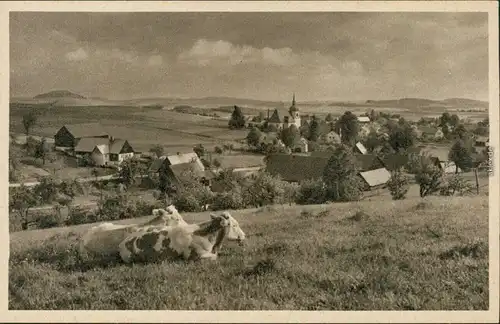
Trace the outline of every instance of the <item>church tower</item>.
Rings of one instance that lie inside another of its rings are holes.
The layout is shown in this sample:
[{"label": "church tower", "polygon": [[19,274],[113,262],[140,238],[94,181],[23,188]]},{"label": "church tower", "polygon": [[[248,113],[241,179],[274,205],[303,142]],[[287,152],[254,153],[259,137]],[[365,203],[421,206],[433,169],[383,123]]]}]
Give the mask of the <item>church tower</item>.
[{"label": "church tower", "polygon": [[289,109],[289,113],[290,117],[289,125],[294,124],[295,124],[297,128],[300,128],[301,124],[301,119],[299,114],[299,110],[296,106],[295,93],[293,95],[292,104]]}]

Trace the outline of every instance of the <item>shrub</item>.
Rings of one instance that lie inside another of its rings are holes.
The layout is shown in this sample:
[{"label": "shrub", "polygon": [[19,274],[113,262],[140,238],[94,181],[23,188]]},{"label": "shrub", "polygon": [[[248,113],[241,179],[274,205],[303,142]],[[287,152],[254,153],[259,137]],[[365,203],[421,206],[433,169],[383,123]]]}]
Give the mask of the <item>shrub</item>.
[{"label": "shrub", "polygon": [[405,198],[407,193],[409,189],[409,178],[399,169],[392,172],[390,180],[386,183],[392,196],[393,200],[400,200]]},{"label": "shrub", "polygon": [[302,205],[311,204],[321,204],[327,202],[326,187],[325,183],[321,180],[307,180],[303,182],[298,186],[298,188],[295,202]]},{"label": "shrub", "polygon": [[432,163],[429,159],[422,155],[420,161],[416,168],[415,180],[419,184],[420,188],[420,197],[424,197],[428,195],[432,194],[438,191],[443,179],[443,171]]},{"label": "shrub", "polygon": [[236,187],[233,191],[227,192],[217,193],[215,196],[211,205],[211,210],[241,209],[245,207],[245,206],[240,187]]},{"label": "shrub", "polygon": [[99,221],[99,217],[95,211],[91,210],[86,210],[79,206],[75,206],[70,210],[68,219],[66,221],[66,225],[70,226],[75,225],[77,225],[89,223],[93,223]]},{"label": "shrub", "polygon": [[248,206],[249,205],[256,207],[260,207],[266,205],[280,203],[284,202],[285,192],[285,186],[283,181],[278,178],[271,175],[265,172],[261,172],[243,191],[244,196],[244,200]]},{"label": "shrub", "polygon": [[37,228],[44,229],[48,228],[57,227],[64,225],[66,221],[66,217],[63,216],[61,212],[61,206],[57,204],[56,203],[50,213],[40,215],[36,218],[35,223],[37,224]]},{"label": "shrub", "polygon": [[201,211],[201,207],[198,201],[193,193],[185,192],[181,192],[183,193],[177,194],[175,195],[173,199],[173,203],[180,212],[192,212]]},{"label": "shrub", "polygon": [[440,195],[447,196],[452,196],[456,194],[460,196],[469,194],[473,191],[473,186],[468,181],[457,174],[450,176],[447,180],[446,178],[446,182],[440,189]]}]

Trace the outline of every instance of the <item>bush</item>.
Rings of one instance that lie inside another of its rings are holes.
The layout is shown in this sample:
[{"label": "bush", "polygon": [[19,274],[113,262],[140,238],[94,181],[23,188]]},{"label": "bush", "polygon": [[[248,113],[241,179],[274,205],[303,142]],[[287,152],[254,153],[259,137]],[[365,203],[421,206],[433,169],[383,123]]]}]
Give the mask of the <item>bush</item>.
[{"label": "bush", "polygon": [[409,189],[409,178],[399,169],[392,172],[390,180],[386,183],[392,196],[393,200],[401,200],[405,198],[407,193]]},{"label": "bush", "polygon": [[265,172],[261,172],[243,191],[244,199],[246,205],[250,205],[256,207],[260,207],[266,205],[272,204],[283,203],[285,199],[285,186],[283,181],[278,178],[271,175]]},{"label": "bush", "polygon": [[35,220],[35,221],[37,228],[44,229],[55,227],[63,226],[66,222],[66,217],[63,216],[61,212],[61,206],[56,204],[50,212],[46,214],[42,214],[38,216]]},{"label": "bush", "polygon": [[416,167],[415,181],[419,184],[420,188],[420,197],[424,197],[432,194],[438,191],[442,183],[444,173],[441,169],[434,165],[429,159],[424,156],[421,156],[420,163]]},{"label": "bush", "polygon": [[459,175],[456,174],[446,179],[446,183],[440,188],[440,195],[447,196],[452,196],[456,194],[460,196],[466,195],[471,193],[473,189],[473,185]]},{"label": "bush", "polygon": [[241,209],[246,207],[245,206],[241,191],[241,188],[237,187],[235,189],[229,192],[224,192],[216,194],[211,205],[211,210],[216,210]]},{"label": "bush", "polygon": [[325,183],[321,180],[306,180],[299,185],[295,202],[302,205],[313,204],[321,204],[327,202],[327,192]]},{"label": "bush", "polygon": [[89,223],[93,223],[99,221],[99,218],[95,211],[90,210],[86,210],[81,207],[77,206],[74,207],[70,209],[68,220],[67,218],[66,223],[66,225],[70,226],[75,225],[77,225]]},{"label": "bush", "polygon": [[173,199],[173,203],[176,207],[178,211],[183,212],[192,212],[201,211],[201,207],[198,201],[193,193],[186,192],[182,192],[184,193],[176,194]]}]

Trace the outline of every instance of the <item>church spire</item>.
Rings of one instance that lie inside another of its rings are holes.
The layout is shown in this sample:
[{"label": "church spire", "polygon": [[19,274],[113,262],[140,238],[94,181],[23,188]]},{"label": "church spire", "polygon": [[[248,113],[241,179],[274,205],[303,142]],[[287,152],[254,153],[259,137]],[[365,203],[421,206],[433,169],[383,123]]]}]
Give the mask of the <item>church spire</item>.
[{"label": "church spire", "polygon": [[296,106],[295,93],[293,93],[293,96],[292,103],[289,109],[290,113],[297,112],[298,110]]},{"label": "church spire", "polygon": [[292,106],[295,106],[296,102],[295,101],[295,93],[293,93]]}]

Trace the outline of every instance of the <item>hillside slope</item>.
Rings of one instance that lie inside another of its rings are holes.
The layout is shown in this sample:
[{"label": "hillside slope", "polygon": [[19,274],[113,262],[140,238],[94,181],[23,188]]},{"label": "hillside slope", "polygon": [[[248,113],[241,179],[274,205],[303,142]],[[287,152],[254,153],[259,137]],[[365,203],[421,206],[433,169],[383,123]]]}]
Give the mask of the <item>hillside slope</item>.
[{"label": "hillside slope", "polygon": [[[11,234],[9,270],[9,309],[107,309],[250,310],[457,310],[488,308],[488,196],[477,197],[411,199],[392,203],[371,201],[317,206],[287,206],[232,212],[249,237],[245,248],[227,242],[217,262],[155,264],[130,266],[110,263],[81,264],[75,252],[76,239],[90,226],[15,233]],[[206,220],[208,213],[184,214],[188,222]]]}]

